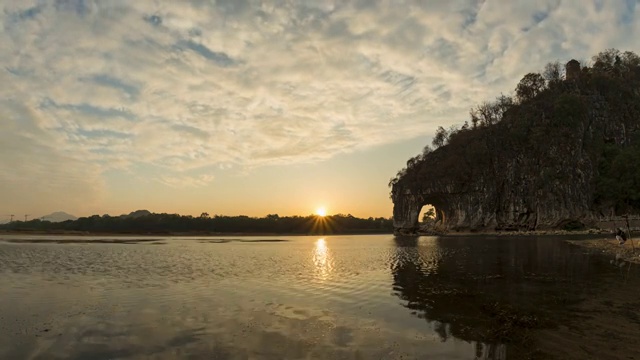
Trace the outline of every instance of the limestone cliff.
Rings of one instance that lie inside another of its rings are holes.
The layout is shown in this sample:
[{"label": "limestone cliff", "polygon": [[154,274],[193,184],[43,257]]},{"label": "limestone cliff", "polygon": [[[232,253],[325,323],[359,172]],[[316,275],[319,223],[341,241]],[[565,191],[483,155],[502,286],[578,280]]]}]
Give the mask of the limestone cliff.
[{"label": "limestone cliff", "polygon": [[[484,120],[472,119],[474,126],[456,130],[444,136],[445,141],[437,148],[412,159],[391,183],[391,195],[394,205],[394,228],[398,233],[415,233],[418,229],[418,216],[422,207],[429,204],[436,208],[436,224],[443,229],[482,230],[528,230],[565,227],[569,224],[588,225],[604,214],[637,208],[640,202],[622,186],[621,175],[610,164],[620,169],[625,166],[621,153],[632,159],[640,159],[640,150],[635,151],[637,144],[634,140],[640,132],[640,61],[622,66],[619,58],[606,69],[597,61],[593,68],[583,68],[578,77],[571,80],[553,79],[545,81],[536,91],[519,93],[517,98],[503,107],[498,117],[491,118],[484,111]],[[637,186],[640,193],[640,183],[630,182],[625,187]]]}]

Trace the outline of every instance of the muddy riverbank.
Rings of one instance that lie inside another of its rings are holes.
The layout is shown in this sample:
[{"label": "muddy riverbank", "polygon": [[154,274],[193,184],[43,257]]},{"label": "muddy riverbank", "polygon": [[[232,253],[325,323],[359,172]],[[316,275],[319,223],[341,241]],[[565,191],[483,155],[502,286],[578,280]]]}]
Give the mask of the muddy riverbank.
[{"label": "muddy riverbank", "polygon": [[605,237],[583,240],[565,240],[570,244],[581,247],[588,251],[598,253],[606,254],[614,257],[612,260],[619,263],[623,261],[637,263],[635,264],[640,264],[640,241],[632,239],[628,240],[625,244],[620,245],[616,239],[611,236]]}]

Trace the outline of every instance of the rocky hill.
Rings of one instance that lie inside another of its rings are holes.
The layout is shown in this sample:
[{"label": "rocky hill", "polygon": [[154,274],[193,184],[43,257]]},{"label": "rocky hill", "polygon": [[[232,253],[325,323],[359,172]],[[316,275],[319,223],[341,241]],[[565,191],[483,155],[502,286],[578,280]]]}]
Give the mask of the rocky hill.
[{"label": "rocky hill", "polygon": [[139,218],[142,217],[147,216],[152,214],[150,211],[146,210],[137,210],[128,214],[124,214],[120,215],[120,218],[131,219]]},{"label": "rocky hill", "polygon": [[50,214],[42,216],[42,219],[45,220],[52,222],[61,222],[69,220],[75,220],[79,219],[75,216],[68,213],[61,211],[57,211],[59,212],[54,212]]},{"label": "rocky hill", "polygon": [[501,96],[494,102],[481,104],[472,109],[470,121],[459,128],[439,128],[434,138],[433,147],[427,146],[423,153],[409,160],[404,168],[390,182],[394,211],[394,229],[401,233],[415,233],[418,228],[418,216],[422,207],[429,204],[436,208],[435,226],[443,230],[535,230],[551,228],[577,228],[589,225],[599,218],[615,214],[636,213],[640,207],[640,59],[635,53],[609,49],[593,57],[593,66],[581,66],[574,59],[562,67],[558,62],[547,64],[542,74],[532,73],[525,75],[516,88],[515,97]]}]

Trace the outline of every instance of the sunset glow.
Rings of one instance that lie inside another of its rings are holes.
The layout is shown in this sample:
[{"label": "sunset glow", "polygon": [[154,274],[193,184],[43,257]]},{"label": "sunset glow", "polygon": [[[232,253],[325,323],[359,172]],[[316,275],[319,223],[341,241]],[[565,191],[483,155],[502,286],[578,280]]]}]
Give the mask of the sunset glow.
[{"label": "sunset glow", "polygon": [[316,210],[316,215],[323,217],[327,215],[326,209],[323,207],[321,207]]},{"label": "sunset glow", "polygon": [[470,107],[514,89],[522,75],[543,67],[548,60],[588,59],[606,46],[639,52],[638,1],[458,1],[412,1],[404,2],[358,1],[290,1],[284,7],[249,1],[31,1],[3,1],[0,81],[0,121],[0,224],[28,214],[37,218],[61,211],[77,216],[128,214],[137,210],[198,216],[203,212],[228,216],[307,215],[325,202],[333,214],[351,214],[360,218],[393,216],[387,183],[408,159],[421,153],[438,127],[460,126],[468,117]]},{"label": "sunset glow", "polygon": [[316,240],[314,249],[312,255],[312,259],[315,266],[315,273],[316,277],[320,280],[326,280],[332,272],[333,268],[333,260],[328,248],[326,240],[323,238]]}]

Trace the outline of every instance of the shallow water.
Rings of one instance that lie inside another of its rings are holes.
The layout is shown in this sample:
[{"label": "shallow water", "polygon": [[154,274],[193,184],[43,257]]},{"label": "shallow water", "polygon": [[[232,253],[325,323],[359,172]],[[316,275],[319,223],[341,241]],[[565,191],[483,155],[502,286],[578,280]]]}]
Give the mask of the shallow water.
[{"label": "shallow water", "polygon": [[621,270],[606,258],[563,243],[563,238],[449,237],[396,238],[388,235],[369,236],[208,238],[0,236],[0,359],[440,359],[515,359],[536,350],[535,331],[554,328],[571,318],[571,309],[613,283],[634,283],[639,276],[636,266]]}]

